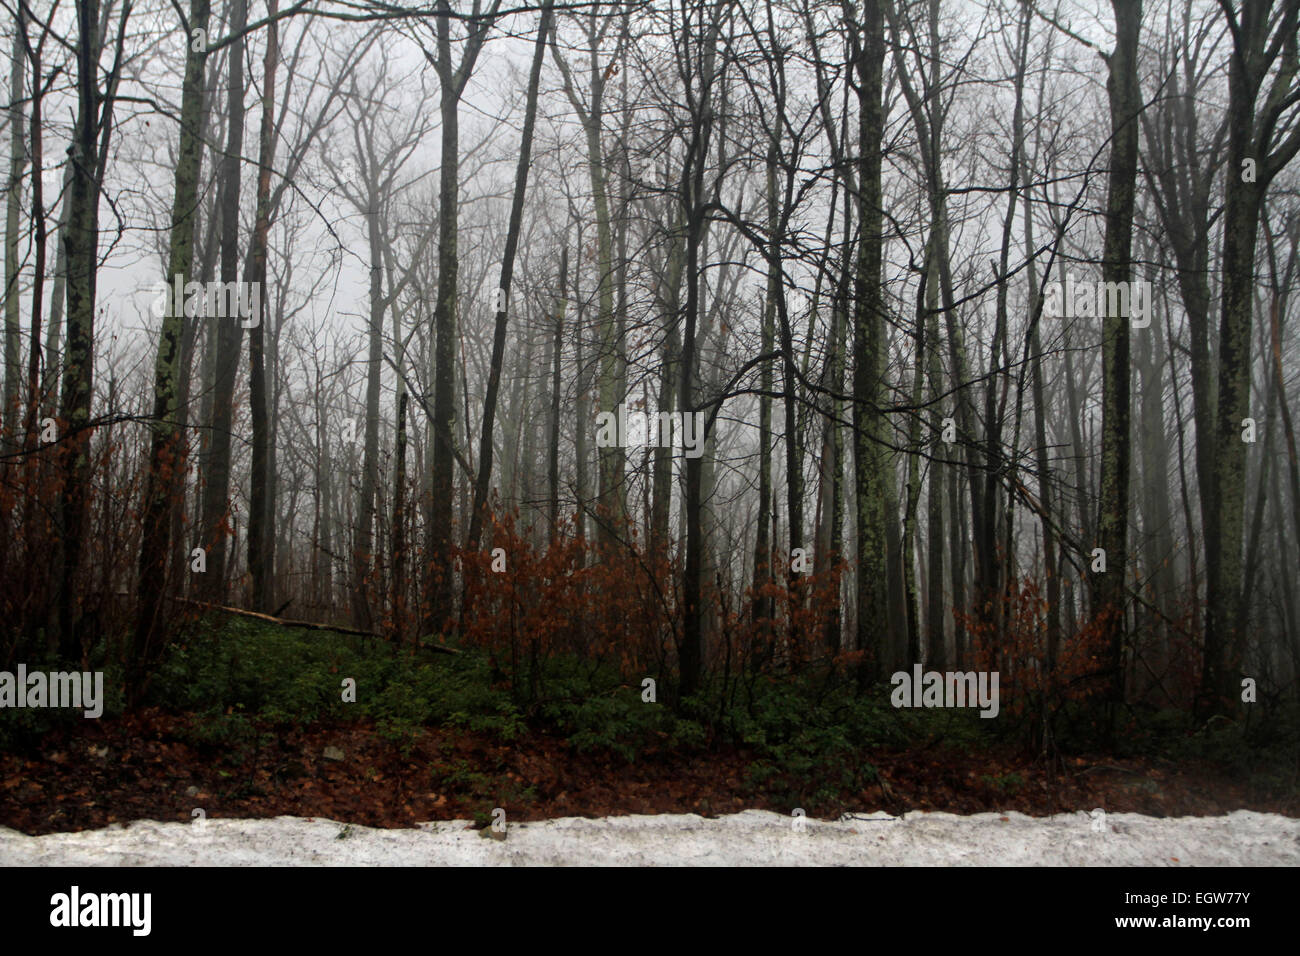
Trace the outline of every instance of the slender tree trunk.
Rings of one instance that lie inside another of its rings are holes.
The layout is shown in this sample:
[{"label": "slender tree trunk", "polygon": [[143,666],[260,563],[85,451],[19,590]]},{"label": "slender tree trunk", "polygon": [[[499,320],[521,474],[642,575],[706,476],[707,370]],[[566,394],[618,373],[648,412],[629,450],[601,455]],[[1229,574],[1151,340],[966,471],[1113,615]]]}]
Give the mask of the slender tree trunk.
[{"label": "slender tree trunk", "polygon": [[[928,650],[926,661],[929,669],[947,670],[946,622],[950,614],[945,605],[944,565],[945,529],[944,516],[947,467],[937,459],[946,456],[939,454],[929,462],[927,486],[927,552],[929,569],[927,576],[927,624]],[[926,366],[931,409],[928,422],[930,435],[935,439],[942,435],[944,414],[942,402],[944,387],[942,360],[938,345],[939,282],[937,268],[929,267],[925,273],[926,329]],[[943,446],[932,440],[931,447],[937,449]],[[935,253],[931,244],[930,255]]]},{"label": "slender tree trunk", "polygon": [[[1058,567],[1056,536],[1051,518],[1052,502],[1051,472],[1048,454],[1047,425],[1047,406],[1044,386],[1042,350],[1038,321],[1034,321],[1030,330],[1031,391],[1034,408],[1035,446],[1035,465],[1038,472],[1038,493],[1042,512],[1040,519],[1043,554],[1043,565],[1047,591],[1046,624],[1046,665],[1050,680],[1058,659],[1061,635],[1060,612],[1061,591]],[[1030,202],[1027,192],[1024,198],[1024,211],[1028,283],[1032,293],[1030,310],[1032,316],[1041,316],[1042,305],[1035,262],[1032,256],[1033,244],[1033,222]]]},{"label": "slender tree trunk", "polygon": [[[9,121],[10,127],[10,163],[6,194],[5,276],[4,309],[4,370],[3,405],[0,409],[0,422],[9,423],[9,441],[16,446],[21,440],[18,431],[19,384],[22,378],[20,313],[19,234],[23,173],[28,160],[25,139],[25,66],[27,59],[24,41],[26,30],[26,21],[23,4],[18,3],[11,56]],[[32,84],[34,91],[41,81],[37,75]]]},{"label": "slender tree trunk", "polygon": [[81,659],[80,588],[90,496],[90,422],[93,391],[94,330],[98,245],[98,209],[102,172],[96,138],[102,121],[105,141],[111,128],[111,112],[107,107],[100,118],[102,96],[98,83],[100,45],[98,0],[82,0],[77,4],[78,36],[76,50],[78,105],[69,160],[74,169],[68,196],[68,227],[64,237],[67,259],[67,346],[60,410],[62,444],[60,459],[62,478],[59,507],[60,531],[58,627],[51,630],[59,635],[60,657],[69,664]]},{"label": "slender tree trunk", "polygon": [[[681,365],[680,406],[683,416],[695,413],[694,376],[697,359],[696,331],[700,310],[702,272],[700,250],[707,231],[704,190],[705,168],[709,158],[714,119],[712,98],[718,24],[716,18],[706,26],[701,22],[699,80],[698,92],[694,95],[692,122],[680,190],[680,199],[686,220],[686,302]],[[684,518],[686,525],[684,566],[682,588],[683,616],[682,642],[679,653],[682,699],[697,694],[703,675],[703,637],[702,574],[705,551],[703,520],[704,457],[686,457],[685,472]],[[707,427],[698,437],[702,449],[707,454]]]},{"label": "slender tree trunk", "polygon": [[555,317],[548,452],[548,488],[550,541],[554,543],[558,535],[560,505],[559,482],[559,457],[561,372],[564,323],[567,301],[568,246],[564,245],[561,255],[558,279],[558,292],[555,304]]},{"label": "slender tree trunk", "polygon": [[[229,526],[232,433],[234,414],[234,398],[242,341],[243,327],[237,316],[206,316],[204,320],[215,333],[214,378],[209,452],[202,516],[204,543],[207,553],[202,592],[209,601],[224,595],[227,564],[227,538]],[[228,290],[239,278],[239,228],[240,180],[245,112],[243,64],[245,41],[242,36],[230,45],[226,148],[219,171],[223,181],[221,204],[220,277]],[[247,0],[231,0],[231,31],[236,34],[242,33],[248,20]]]},{"label": "slender tree trunk", "polygon": [[887,343],[882,283],[883,219],[881,178],[884,113],[882,103],[885,48],[883,11],[878,0],[865,0],[860,45],[855,51],[859,104],[859,219],[861,230],[854,280],[853,395],[854,450],[858,563],[856,648],[869,654],[860,678],[873,681],[879,677],[888,652],[887,634],[871,633],[888,619],[888,553],[884,469],[889,459],[880,446],[885,425],[882,414],[876,408],[884,397]]},{"label": "slender tree trunk", "polygon": [[[773,374],[771,360],[764,360],[760,366],[758,510],[754,554],[754,598],[752,609],[754,622],[760,627],[764,639],[770,639],[773,605],[771,597],[767,592],[772,583],[771,565],[774,542],[771,537],[772,461],[772,404]],[[769,249],[768,271],[760,339],[760,355],[772,352],[780,278],[776,269],[773,252]],[[776,172],[777,144],[773,143],[768,152],[766,185],[767,223],[772,246],[777,246],[778,211]],[[771,650],[764,644],[761,653]]]},{"label": "slender tree trunk", "polygon": [[[600,345],[598,391],[601,412],[618,412],[616,407],[622,396],[618,393],[618,337],[616,317],[614,313],[614,287],[612,239],[604,156],[600,133],[600,103],[597,91],[603,88],[603,80],[593,58],[593,107],[586,126],[589,168],[596,222],[598,327],[600,331]],[[613,548],[618,536],[616,526],[625,513],[623,482],[624,452],[620,447],[611,446],[598,449],[598,541],[603,549]]]},{"label": "slender tree trunk", "polygon": [[393,570],[391,599],[393,628],[396,639],[400,644],[404,638],[407,587],[406,526],[407,441],[407,418],[408,396],[399,376],[396,429],[394,448],[394,500],[392,520],[392,540]]},{"label": "slender tree trunk", "polygon": [[31,296],[31,326],[27,378],[26,415],[23,430],[23,441],[31,441],[34,436],[40,401],[41,325],[42,321],[47,245],[47,234],[43,182],[43,117],[42,112],[43,90],[39,80],[41,72],[39,44],[36,50],[26,47],[31,55],[34,80],[29,131],[32,174],[32,210],[34,254],[33,284]]},{"label": "slender tree trunk", "polygon": [[[250,329],[250,406],[252,426],[252,462],[251,466],[248,529],[248,563],[252,584],[252,609],[266,613],[271,595],[269,578],[274,524],[274,502],[270,471],[270,417],[268,412],[265,344],[268,237],[272,212],[270,205],[270,180],[275,153],[274,96],[278,56],[277,24],[273,18],[267,26],[267,46],[265,54],[262,111],[259,145],[259,169],[257,189],[257,207],[251,258],[251,283],[259,292],[256,298],[259,310]],[[274,18],[277,11],[277,0],[267,0],[268,16]]]},{"label": "slender tree trunk", "polygon": [[[919,538],[917,523],[921,485],[920,449],[922,441],[922,415],[916,411],[909,424],[908,440],[906,502],[904,511],[903,550],[902,554],[907,622],[906,664],[910,665],[922,662],[923,654],[916,576],[916,545]],[[926,358],[926,352],[931,343],[926,342],[927,320],[927,297],[930,286],[929,276],[933,268],[931,261],[932,249],[927,243],[923,270],[917,291],[915,341],[916,347],[911,403],[919,408],[923,399]]]},{"label": "slender tree trunk", "polygon": [[[663,311],[664,342],[657,409],[660,414],[674,412],[676,407],[675,382],[679,374],[677,367],[680,350],[680,338],[677,324],[681,282],[684,263],[684,248],[681,236],[682,223],[680,210],[670,226],[665,269],[666,275],[660,289]],[[670,518],[673,488],[673,448],[661,445],[654,450],[651,537],[656,553],[668,554]]]},{"label": "slender tree trunk", "polygon": [[[574,433],[575,460],[576,533],[579,539],[586,539],[588,496],[588,428],[591,418],[588,396],[589,381],[586,368],[583,345],[585,308],[583,299],[580,293],[581,254],[574,266],[573,285],[573,298],[577,307],[574,329],[575,375],[577,395],[575,401],[578,425]],[[580,233],[577,247],[582,248]]]},{"label": "slender tree trunk", "polygon": [[[1130,317],[1119,295],[1106,295],[1103,325],[1103,376],[1101,474],[1101,497],[1098,526],[1100,545],[1105,551],[1106,571],[1094,576],[1095,607],[1103,616],[1112,677],[1111,700],[1122,701],[1124,692],[1123,641],[1128,568],[1127,559],[1128,493],[1131,451],[1130,421],[1131,409]],[[1141,0],[1112,0],[1116,23],[1116,48],[1109,58],[1109,92],[1112,134],[1102,281],[1127,286],[1132,276],[1131,245],[1136,196],[1140,100],[1137,57],[1141,15]]]},{"label": "slender tree trunk", "polygon": [[[185,468],[178,383],[185,320],[184,309],[175,314],[171,283],[188,283],[193,271],[193,245],[199,209],[199,185],[202,155],[201,128],[205,94],[206,44],[188,44],[182,92],[180,140],[175,172],[168,265],[165,277],[169,289],[155,364],[154,403],[149,462],[142,514],[142,532],[137,591],[137,611],[127,692],[134,702],[161,647],[160,613],[172,551],[177,545],[173,517],[183,499]],[[189,15],[190,30],[206,30],[210,16],[210,0],[192,0]]]},{"label": "slender tree trunk", "polygon": [[[43,415],[53,415],[57,404],[57,386],[61,364],[60,345],[66,299],[67,261],[66,245],[63,240],[67,230],[69,204],[64,202],[59,219],[55,244],[55,265],[51,289],[49,321],[46,325],[44,348],[45,360],[41,383],[42,411]],[[60,195],[69,196],[74,167],[69,163],[65,167]]]},{"label": "slender tree trunk", "polygon": [[508,302],[527,186],[542,64],[552,23],[553,3],[547,0],[541,14],[530,75],[515,183],[498,288],[501,301],[497,303],[492,353],[483,414],[479,466],[469,520],[467,550],[475,550],[480,546],[483,520],[482,511],[485,505],[491,478],[493,455],[493,428],[507,333]]},{"label": "slender tree trunk", "polygon": [[358,521],[352,555],[351,605],[354,625],[367,631],[373,626],[368,594],[369,579],[375,551],[374,542],[376,504],[379,482],[379,408],[381,388],[383,326],[386,307],[383,284],[379,170],[371,167],[366,185],[366,221],[370,261],[367,377],[362,469]]},{"label": "slender tree trunk", "polygon": [[489,12],[470,25],[458,65],[452,62],[451,10],[447,0],[438,0],[435,16],[437,55],[425,53],[437,70],[441,86],[440,107],[442,127],[439,189],[438,280],[434,319],[435,342],[434,395],[431,444],[432,454],[429,512],[429,544],[426,562],[424,633],[438,632],[452,620],[452,532],[454,489],[457,351],[459,182],[459,103],[500,2],[494,2]]},{"label": "slender tree trunk", "polygon": [[[441,631],[451,610],[451,560],[453,485],[453,432],[455,425],[455,367],[458,258],[459,93],[448,74],[443,79],[441,99],[441,158],[439,196],[438,286],[434,318],[435,332],[435,378],[432,445],[433,459],[431,490],[429,563],[433,579],[428,583],[429,615],[422,630],[436,633]],[[449,23],[445,12],[440,14],[438,22],[440,58],[450,57]]]}]

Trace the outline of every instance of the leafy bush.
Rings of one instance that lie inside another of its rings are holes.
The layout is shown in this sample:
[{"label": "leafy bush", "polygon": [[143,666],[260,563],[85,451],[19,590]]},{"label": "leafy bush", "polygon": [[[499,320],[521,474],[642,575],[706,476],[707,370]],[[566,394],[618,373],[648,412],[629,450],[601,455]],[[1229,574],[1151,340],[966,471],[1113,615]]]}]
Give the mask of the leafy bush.
[{"label": "leafy bush", "polygon": [[[56,729],[74,730],[82,726],[85,721],[95,719],[106,719],[117,716],[122,712],[123,704],[121,668],[112,662],[105,664],[105,647],[102,641],[91,649],[89,667],[91,671],[104,671],[100,718],[86,718],[85,711],[89,707],[71,708],[42,707],[38,708],[0,707],[0,751],[29,752],[35,748],[42,737]],[[59,662],[53,658],[38,657],[22,660],[28,674],[37,673],[66,672],[79,669]],[[17,664],[6,669],[16,674]]]}]

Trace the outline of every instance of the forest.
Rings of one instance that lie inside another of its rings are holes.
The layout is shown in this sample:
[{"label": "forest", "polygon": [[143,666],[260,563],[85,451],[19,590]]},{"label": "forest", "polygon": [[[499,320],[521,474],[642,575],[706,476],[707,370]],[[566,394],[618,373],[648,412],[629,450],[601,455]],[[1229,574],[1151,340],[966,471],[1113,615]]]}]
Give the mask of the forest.
[{"label": "forest", "polygon": [[1290,295],[1300,257],[1300,0],[135,0],[0,0],[8,95],[0,112],[5,216],[0,466],[0,823],[33,833],[123,820],[317,813],[394,827],[456,811],[486,823],[495,807],[526,816],[734,809],[1126,809],[1154,813],[1300,809],[1300,460],[1290,402],[1300,370],[1300,306]]}]

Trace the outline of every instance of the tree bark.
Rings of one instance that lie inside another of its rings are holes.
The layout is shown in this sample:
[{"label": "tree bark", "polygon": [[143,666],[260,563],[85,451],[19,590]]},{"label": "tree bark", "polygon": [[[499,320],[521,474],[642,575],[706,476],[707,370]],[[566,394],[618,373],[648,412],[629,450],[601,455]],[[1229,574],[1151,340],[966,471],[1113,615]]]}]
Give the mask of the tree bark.
[{"label": "tree bark", "polygon": [[[1300,0],[1285,0],[1276,19],[1277,35],[1287,43],[1269,43],[1273,0],[1245,0],[1238,14],[1224,2],[1233,27],[1233,53],[1229,65],[1228,156],[1223,215],[1222,284],[1217,403],[1211,488],[1202,490],[1215,504],[1205,522],[1207,566],[1207,609],[1204,665],[1201,682],[1200,712],[1232,714],[1240,710],[1239,687],[1245,636],[1245,609],[1242,603],[1242,543],[1244,526],[1246,445],[1242,440],[1243,419],[1250,417],[1251,346],[1256,244],[1264,197],[1271,180],[1300,151],[1300,130],[1292,126],[1284,142],[1271,146],[1284,111],[1295,101],[1295,35],[1300,14]],[[1283,47],[1288,61],[1274,78],[1262,110],[1255,105],[1272,60]],[[1254,175],[1248,175],[1248,165],[1254,165]]]},{"label": "tree bark", "polygon": [[552,27],[553,1],[546,0],[541,13],[528,87],[519,156],[516,168],[514,192],[504,248],[498,289],[501,300],[497,305],[491,361],[483,414],[478,475],[475,482],[466,549],[472,551],[480,547],[483,519],[483,513],[491,477],[493,456],[493,430],[498,392],[505,349],[508,320],[508,303],[527,187],[542,65],[548,36]]},{"label": "tree bark", "polygon": [[[1128,494],[1131,452],[1130,418],[1131,404],[1130,319],[1119,296],[1105,295],[1102,348],[1103,376],[1100,496],[1098,530],[1100,547],[1105,550],[1105,574],[1094,574],[1094,611],[1102,615],[1111,673],[1110,698],[1118,703],[1124,696],[1123,663],[1127,577]],[[1112,137],[1102,273],[1103,282],[1129,284],[1132,274],[1131,246],[1136,195],[1139,126],[1138,117],[1141,107],[1137,57],[1141,15],[1141,0],[1112,0],[1116,26],[1116,47],[1108,59],[1108,84]]]},{"label": "tree bark", "polygon": [[860,677],[871,682],[879,678],[889,649],[888,634],[873,633],[888,617],[888,552],[884,469],[889,464],[880,444],[886,422],[879,408],[885,393],[886,339],[882,274],[884,224],[881,189],[882,146],[884,133],[883,76],[885,45],[883,12],[879,0],[865,0],[858,48],[854,50],[859,102],[859,154],[858,165],[860,238],[854,278],[853,354],[854,358],[853,395],[854,452],[858,562],[857,576],[857,650],[869,652]]},{"label": "tree bark", "polygon": [[[26,21],[23,4],[19,3],[16,10],[14,35],[11,53],[9,125],[10,129],[10,163],[6,193],[5,273],[4,312],[4,368],[3,405],[0,409],[0,423],[9,422],[9,441],[13,446],[22,441],[18,433],[19,384],[22,378],[20,313],[19,234],[23,173],[28,160],[25,139],[25,113],[22,104],[25,100],[26,53],[25,46]],[[39,85],[40,79],[38,75],[33,80],[33,88]]]},{"label": "tree bark", "polygon": [[[215,328],[215,350],[211,429],[202,519],[204,545],[207,550],[206,568],[200,593],[210,600],[224,594],[227,564],[227,542],[230,506],[231,454],[235,388],[242,345],[243,326],[236,316],[204,316],[211,333]],[[223,189],[221,199],[220,282],[234,284],[239,278],[239,228],[240,182],[245,112],[243,63],[245,43],[242,33],[248,21],[247,0],[231,0],[231,32],[240,36],[230,44],[226,147],[220,170]]]},{"label": "tree bark", "polygon": [[[155,363],[154,401],[149,462],[142,514],[142,532],[137,591],[138,606],[132,648],[132,670],[128,680],[128,695],[134,700],[143,688],[144,679],[158,655],[162,638],[160,614],[166,586],[166,574],[175,545],[172,513],[180,507],[185,471],[178,382],[186,315],[174,314],[172,294],[168,294]],[[205,94],[206,43],[194,43],[187,37],[187,58],[182,90],[180,138],[174,181],[168,265],[165,281],[187,283],[192,275],[195,230],[199,213],[199,184],[202,155],[201,128]],[[210,16],[210,0],[191,0],[188,25],[191,31],[206,31]]]},{"label": "tree bark", "polygon": [[[257,297],[259,312],[250,330],[250,405],[252,429],[252,452],[248,528],[248,565],[252,583],[253,610],[267,611],[270,598],[269,578],[274,524],[274,501],[270,470],[270,417],[268,412],[265,344],[268,238],[271,217],[270,198],[271,172],[275,154],[274,98],[278,56],[277,22],[273,19],[267,26],[261,125],[259,139],[259,165],[256,214],[251,255],[250,282],[260,291]],[[277,0],[267,0],[268,16],[273,18],[277,11]]]}]

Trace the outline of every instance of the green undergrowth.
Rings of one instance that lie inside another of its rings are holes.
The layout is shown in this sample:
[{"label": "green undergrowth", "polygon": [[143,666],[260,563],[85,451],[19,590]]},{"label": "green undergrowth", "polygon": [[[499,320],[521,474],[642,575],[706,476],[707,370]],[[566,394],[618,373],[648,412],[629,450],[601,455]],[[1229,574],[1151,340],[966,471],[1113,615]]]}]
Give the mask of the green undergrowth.
[{"label": "green undergrowth", "polygon": [[[878,784],[878,755],[906,751],[982,753],[1026,747],[1024,730],[1036,721],[983,720],[976,709],[892,708],[888,684],[860,689],[850,675],[814,669],[798,674],[707,680],[696,697],[679,701],[661,674],[654,703],[643,699],[642,680],[588,661],[554,655],[539,661],[534,671],[523,663],[513,686],[508,666],[475,647],[448,654],[329,631],[288,628],[243,618],[216,616],[185,627],[154,676],[145,703],[188,718],[183,736],[193,744],[215,748],[230,771],[288,727],[370,720],[375,733],[407,754],[426,731],[436,728],[510,746],[538,733],[564,740],[571,751],[617,761],[681,761],[726,751],[743,755],[747,787],[797,806],[825,805]],[[1275,795],[1295,794],[1300,760],[1300,714],[1294,706],[1252,710],[1244,720],[1197,725],[1182,712],[1132,710],[1112,751],[1120,756],[1205,764]],[[79,711],[0,709],[0,748],[31,746],[53,728],[77,732]],[[1095,715],[1065,709],[1055,721],[1057,747],[1064,753],[1096,753],[1106,746],[1094,733]],[[484,788],[493,767],[462,765],[446,754],[436,770],[447,787]],[[92,666],[105,669],[105,718],[122,713],[122,675],[103,646],[92,649]],[[1012,796],[1025,782],[1015,775],[986,779],[989,786]],[[343,701],[345,680],[355,681],[355,702]],[[28,661],[28,670],[60,668]]]},{"label": "green undergrowth", "polygon": [[[85,712],[91,708],[87,705],[79,708],[29,707],[0,706],[0,751],[12,752],[29,751],[46,735],[57,730],[74,734],[86,724]],[[124,671],[110,653],[106,643],[102,640],[89,649],[88,665],[90,671],[103,671],[103,681],[100,719],[111,719],[122,714],[124,703]],[[23,659],[27,674],[73,671],[53,657],[34,656]],[[17,675],[17,664],[0,668]]]},{"label": "green undergrowth", "polygon": [[[238,753],[260,746],[267,727],[371,719],[379,735],[408,751],[424,728],[460,729],[508,744],[537,731],[564,739],[574,751],[625,760],[680,760],[722,748],[739,749],[748,757],[747,784],[753,791],[816,804],[872,785],[878,777],[870,756],[882,748],[905,749],[911,746],[973,748],[993,740],[974,712],[890,708],[887,690],[858,694],[851,680],[830,680],[825,673],[730,682],[710,681],[693,699],[673,703],[660,684],[654,703],[644,699],[641,683],[587,662],[559,657],[544,660],[533,680],[521,673],[518,690],[488,654],[472,647],[450,655],[326,631],[295,630],[245,619],[229,619],[196,626],[174,647],[153,683],[152,704],[192,715],[192,742],[224,746]],[[476,788],[491,768],[463,766],[442,763],[443,785]],[[344,679],[355,680],[356,703],[343,702]]]}]

